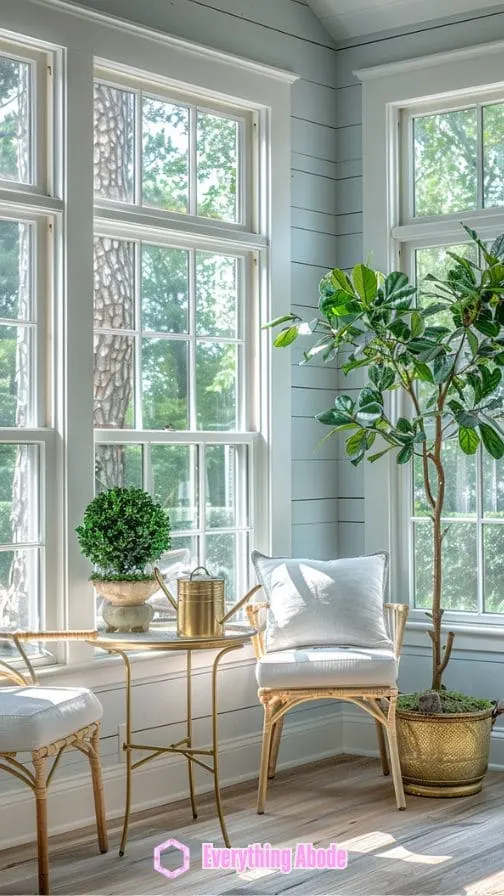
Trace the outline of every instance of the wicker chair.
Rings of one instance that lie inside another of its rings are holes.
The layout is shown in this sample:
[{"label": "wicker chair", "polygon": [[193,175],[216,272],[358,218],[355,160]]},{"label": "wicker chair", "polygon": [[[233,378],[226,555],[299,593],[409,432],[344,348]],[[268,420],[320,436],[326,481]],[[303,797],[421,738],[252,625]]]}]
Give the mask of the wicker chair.
[{"label": "wicker chair", "polygon": [[[405,809],[405,803],[397,741],[395,712],[398,693],[396,679],[403,637],[408,611],[408,605],[385,603],[383,607],[385,629],[392,642],[388,663],[383,665],[383,672],[376,668],[374,653],[358,647],[355,651],[347,646],[340,648],[334,645],[314,650],[308,646],[294,650],[267,651],[267,639],[269,602],[249,604],[247,611],[250,623],[256,631],[253,641],[257,659],[256,676],[259,685],[258,697],[264,708],[264,717],[257,806],[258,815],[264,812],[268,780],[274,778],[284,718],[289,710],[305,702],[330,698],[356,704],[375,719],[383,775],[389,775],[391,770],[398,809]],[[368,683],[362,678],[366,663],[376,670]],[[390,766],[386,748],[385,735],[388,742]]]},{"label": "wicker chair", "polygon": [[[103,712],[101,704],[92,692],[84,688],[45,687],[38,684],[33,667],[21,643],[31,640],[94,640],[96,632],[32,632],[0,633],[0,640],[13,642],[28,669],[26,673],[0,658],[0,679],[5,686],[0,687],[0,768],[8,772],[32,789],[35,797],[36,813],[39,894],[49,894],[48,838],[47,827],[47,792],[54,773],[64,751],[69,747],[76,748],[88,757],[91,769],[99,847],[101,853],[107,852],[108,846],[99,751],[100,721]],[[18,753],[31,754],[32,770],[16,757]],[[50,770],[45,769],[49,758],[53,761]]]}]

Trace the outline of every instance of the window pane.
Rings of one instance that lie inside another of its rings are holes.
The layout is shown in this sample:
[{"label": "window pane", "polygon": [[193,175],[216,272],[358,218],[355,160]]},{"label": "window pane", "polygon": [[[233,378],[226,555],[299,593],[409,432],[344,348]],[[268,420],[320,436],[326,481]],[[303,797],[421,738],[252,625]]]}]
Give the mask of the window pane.
[{"label": "window pane", "polygon": [[188,213],[189,167],[189,111],[186,107],[144,97],[142,104],[142,143],[143,147],[142,170],[142,197],[145,204],[176,212]]},{"label": "window pane", "polygon": [[97,444],[95,451],[95,493],[114,487],[143,487],[143,449],[141,445],[130,444],[126,445],[116,444]]},{"label": "window pane", "polygon": [[134,189],[135,107],[135,95],[128,91],[109,86],[96,81],[94,91],[94,190],[99,198],[131,203],[135,202]]},{"label": "window pane", "polygon": [[206,464],[207,499],[206,506],[206,525],[210,528],[226,528],[236,525],[237,505],[236,472],[236,450],[233,446],[225,445],[207,446],[205,454]]},{"label": "window pane", "polygon": [[31,273],[33,265],[32,258],[32,225],[10,220],[0,220],[0,318],[27,320],[32,319],[32,284]]},{"label": "window pane", "polygon": [[237,553],[236,538],[236,534],[212,534],[207,536],[206,542],[207,550],[206,566],[212,576],[224,578],[225,582],[225,591],[226,603],[232,603],[237,599],[236,592],[236,559]]},{"label": "window pane", "polygon": [[197,450],[194,446],[178,445],[152,445],[151,458],[154,497],[168,512],[170,519],[172,530],[184,530],[198,527],[198,489]]},{"label": "window pane", "polygon": [[0,444],[0,544],[39,542],[40,536],[38,487],[39,475],[39,449],[37,445],[15,444]]},{"label": "window pane", "polygon": [[237,354],[235,345],[206,342],[197,344],[196,351],[196,379],[198,428],[204,430],[230,430],[236,428],[236,390],[237,368]]},{"label": "window pane", "polygon": [[483,526],[484,544],[484,591],[485,595],[484,610],[490,613],[504,613],[504,525],[490,525]]},{"label": "window pane", "polygon": [[184,550],[189,558],[188,565],[189,569],[192,570],[199,565],[199,555],[198,538],[194,536],[182,536],[176,535],[171,537],[171,551],[180,551]]},{"label": "window pane", "polygon": [[40,549],[35,548],[15,550],[0,550],[0,628],[12,630],[19,629],[36,629],[40,627],[40,596],[39,587]]},{"label": "window pane", "polygon": [[[476,525],[471,523],[455,523],[450,525],[443,541],[443,588],[442,607],[448,610],[477,611],[477,568]],[[415,523],[414,528],[415,596],[415,608],[430,608],[432,604],[432,525],[428,523]]]},{"label": "window pane", "polygon": [[142,329],[152,331],[182,334],[188,332],[188,252],[184,250],[143,244],[142,249]]},{"label": "window pane", "polygon": [[228,118],[197,111],[197,179],[198,215],[235,222],[239,218],[237,195],[238,167],[238,150],[239,123]]},{"label": "window pane", "polygon": [[134,341],[132,337],[96,334],[94,338],[94,426],[99,427],[132,428],[134,423]]},{"label": "window pane", "polygon": [[31,113],[31,65],[23,62],[0,56],[0,178],[23,183],[32,183],[30,150],[31,136]]},{"label": "window pane", "polygon": [[134,244],[127,241],[98,236],[94,240],[94,328],[134,329],[134,298],[135,294],[134,277]]},{"label": "window pane", "polygon": [[238,276],[238,261],[234,257],[198,252],[196,256],[196,331],[198,335],[233,337],[237,336]]},{"label": "window pane", "polygon": [[27,326],[7,326],[0,326],[0,427],[9,426],[27,426],[32,422],[32,411],[31,392],[33,376],[32,371],[32,335],[31,328]]},{"label": "window pane", "polygon": [[484,207],[504,205],[504,104],[494,104],[483,108],[483,157]]},{"label": "window pane", "polygon": [[504,519],[504,462],[493,460],[485,450],[482,454],[483,470],[483,510],[485,517]]},{"label": "window pane", "polygon": [[475,109],[462,110],[420,117],[414,120],[414,203],[416,216],[436,215],[447,214],[476,207],[477,191],[477,114]]},{"label": "window pane", "polygon": [[161,339],[162,338],[143,339],[142,350],[142,392],[143,426],[146,429],[184,430],[188,428],[188,346],[186,341]]}]

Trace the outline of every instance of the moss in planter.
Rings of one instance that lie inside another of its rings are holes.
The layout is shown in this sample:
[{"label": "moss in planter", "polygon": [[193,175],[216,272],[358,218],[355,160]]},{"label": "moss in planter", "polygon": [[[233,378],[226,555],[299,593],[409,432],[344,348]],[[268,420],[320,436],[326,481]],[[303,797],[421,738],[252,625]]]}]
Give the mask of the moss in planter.
[{"label": "moss in planter", "polygon": [[141,582],[154,580],[154,576],[152,575],[140,573],[125,573],[113,575],[114,574],[103,574],[94,572],[90,577],[90,581],[99,581],[97,582],[108,581],[110,582],[117,581]]},{"label": "moss in planter", "polygon": [[[438,692],[441,700],[442,709],[443,713],[458,713],[477,712],[492,708],[494,704],[489,700],[465,695],[455,691],[442,690]],[[399,696],[397,703],[397,709],[405,711],[419,712],[419,698],[428,691],[403,695]]]}]

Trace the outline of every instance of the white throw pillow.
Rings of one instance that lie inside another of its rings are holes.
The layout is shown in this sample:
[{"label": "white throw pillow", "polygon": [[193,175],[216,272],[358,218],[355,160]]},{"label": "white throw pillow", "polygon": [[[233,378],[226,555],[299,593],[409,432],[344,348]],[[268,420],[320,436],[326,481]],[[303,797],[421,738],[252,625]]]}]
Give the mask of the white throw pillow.
[{"label": "white throw pillow", "polygon": [[387,572],[388,557],[385,552],[367,556],[326,561],[304,559],[270,558],[254,550],[252,557],[258,580],[263,585],[270,606],[266,634],[266,650],[271,651],[314,645],[333,645],[375,648],[393,648],[386,631],[383,613],[383,603]]}]

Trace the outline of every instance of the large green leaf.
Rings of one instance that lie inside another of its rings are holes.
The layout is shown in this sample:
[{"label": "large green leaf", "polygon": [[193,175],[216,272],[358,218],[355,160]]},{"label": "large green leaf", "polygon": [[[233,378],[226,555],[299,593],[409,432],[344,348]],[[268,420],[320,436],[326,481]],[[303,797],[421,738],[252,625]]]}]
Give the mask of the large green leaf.
[{"label": "large green leaf", "polygon": [[297,338],[299,334],[298,326],[292,326],[287,328],[282,329],[278,335],[275,338],[273,343],[275,347],[286,347],[293,343]]},{"label": "large green leaf", "polygon": [[322,424],[331,426],[336,428],[347,427],[356,425],[350,415],[343,413],[334,408],[331,408],[315,415],[316,419]]},{"label": "large green leaf", "polygon": [[373,270],[362,264],[357,264],[352,271],[352,281],[355,289],[365,305],[368,307],[376,296],[378,287],[378,283],[376,274]]},{"label": "large green leaf", "polygon": [[480,440],[479,436],[476,430],[472,427],[460,426],[458,434],[459,443],[461,450],[467,455],[473,455],[477,450]]},{"label": "large green leaf", "polygon": [[351,296],[354,297],[354,292],[352,285],[348,276],[343,270],[334,268],[330,275],[331,280],[336,289],[343,290]]},{"label": "large green leaf", "polygon": [[484,335],[492,338],[498,336],[500,331],[500,327],[498,323],[481,317],[479,317],[474,321],[473,325],[476,329]]},{"label": "large green leaf", "polygon": [[418,310],[412,311],[411,320],[411,334],[413,338],[419,337],[423,334],[425,327],[424,319]]},{"label": "large green leaf", "polygon": [[412,443],[409,443],[402,448],[398,453],[396,458],[397,464],[404,464],[408,462],[411,458],[413,454],[414,449]]},{"label": "large green leaf", "polygon": [[266,329],[275,327],[283,323],[290,321],[299,320],[298,316],[292,313],[290,314],[286,314],[282,316],[276,318],[262,325],[262,329]]},{"label": "large green leaf", "polygon": [[364,425],[369,426],[374,424],[382,417],[383,411],[382,405],[377,402],[369,402],[369,403],[359,408],[356,414],[357,419]]},{"label": "large green leaf", "polygon": [[345,451],[347,456],[352,458],[361,453],[367,447],[366,442],[366,434],[364,430],[357,430],[346,442]]},{"label": "large green leaf", "polygon": [[504,454],[504,441],[494,428],[488,424],[480,423],[479,426],[482,440],[485,447],[489,454],[495,459],[501,459]]},{"label": "large green leaf", "polygon": [[438,385],[448,380],[453,370],[454,360],[452,356],[442,356],[440,355],[434,359],[433,368],[433,376],[434,382]]},{"label": "large green leaf", "polygon": [[502,371],[498,368],[491,370],[483,366],[480,368],[482,379],[482,387],[480,397],[483,398],[493,393],[500,383],[502,376]]}]

